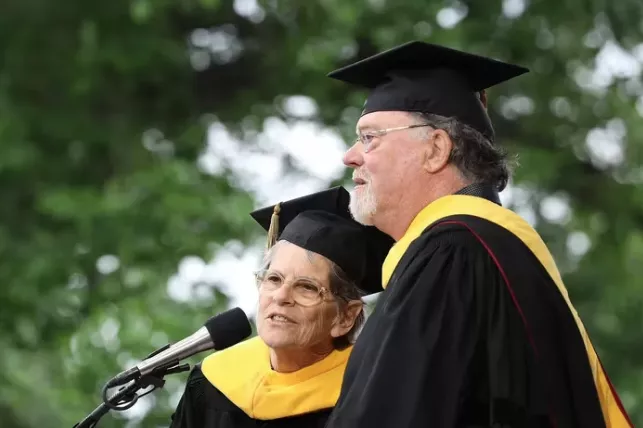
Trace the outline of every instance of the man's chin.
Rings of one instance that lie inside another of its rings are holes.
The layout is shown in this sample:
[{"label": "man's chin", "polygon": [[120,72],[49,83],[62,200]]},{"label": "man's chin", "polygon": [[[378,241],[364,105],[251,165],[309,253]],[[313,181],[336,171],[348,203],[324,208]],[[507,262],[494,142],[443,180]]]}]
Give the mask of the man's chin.
[{"label": "man's chin", "polygon": [[373,224],[371,220],[362,216],[351,213],[354,220],[358,223],[365,226],[372,226]]},{"label": "man's chin", "polygon": [[351,215],[355,221],[363,225],[369,226],[373,226],[373,214],[372,212],[361,209],[361,207],[355,207],[351,206],[350,211]]},{"label": "man's chin", "polygon": [[352,191],[350,197],[350,205],[349,203],[350,212],[354,220],[361,224],[370,226],[373,225],[373,218],[375,213],[374,200],[370,198],[368,184],[356,186]]}]

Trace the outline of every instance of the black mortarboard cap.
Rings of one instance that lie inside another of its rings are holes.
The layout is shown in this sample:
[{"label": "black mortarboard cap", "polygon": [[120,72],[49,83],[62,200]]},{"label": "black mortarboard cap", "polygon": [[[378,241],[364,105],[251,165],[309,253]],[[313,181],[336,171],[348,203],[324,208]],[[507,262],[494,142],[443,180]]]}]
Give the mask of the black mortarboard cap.
[{"label": "black mortarboard cap", "polygon": [[362,115],[377,111],[398,111],[421,112],[453,117],[477,130],[493,142],[494,130],[486,110],[485,90],[493,86],[530,71],[523,67],[429,43],[418,41],[412,41],[367,58],[329,73],[330,77],[371,90],[364,106]]},{"label": "black mortarboard cap", "polygon": [[349,209],[350,195],[341,185],[333,188],[294,199],[254,211],[251,215],[268,233],[268,247],[272,246],[276,240],[286,240],[298,246],[323,256],[336,263],[365,294],[372,294],[382,291],[381,275],[383,262],[394,242],[392,238],[372,226],[364,226],[352,219]]}]

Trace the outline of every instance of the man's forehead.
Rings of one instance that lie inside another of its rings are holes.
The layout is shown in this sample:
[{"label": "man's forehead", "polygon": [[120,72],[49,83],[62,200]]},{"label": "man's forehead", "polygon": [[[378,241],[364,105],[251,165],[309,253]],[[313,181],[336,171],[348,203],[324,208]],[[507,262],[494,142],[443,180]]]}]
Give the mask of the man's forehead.
[{"label": "man's forehead", "polygon": [[376,112],[368,113],[359,119],[356,125],[356,131],[373,130],[382,129],[383,127],[396,126],[407,123],[409,115],[409,113],[401,111],[378,111]]}]

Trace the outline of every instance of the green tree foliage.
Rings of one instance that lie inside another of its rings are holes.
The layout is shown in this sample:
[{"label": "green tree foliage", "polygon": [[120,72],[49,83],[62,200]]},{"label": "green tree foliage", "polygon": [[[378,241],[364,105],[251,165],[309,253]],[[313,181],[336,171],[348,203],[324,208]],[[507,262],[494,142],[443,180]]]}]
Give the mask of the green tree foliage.
[{"label": "green tree foliage", "polygon": [[[643,200],[640,193],[643,128],[641,6],[639,1],[510,0],[486,2],[371,1],[222,1],[218,0],[67,2],[4,0],[0,5],[0,253],[0,301],[0,423],[7,428],[71,426],[96,406],[102,384],[128,362],[190,332],[211,314],[226,308],[226,296],[212,284],[203,285],[213,293],[189,302],[178,302],[168,297],[166,283],[184,256],[212,257],[221,243],[234,239],[246,243],[260,232],[247,217],[254,201],[227,169],[213,176],[199,169],[197,160],[205,145],[207,125],[217,119],[249,145],[269,115],[297,121],[282,107],[285,96],[302,94],[313,98],[319,107],[315,120],[336,129],[349,140],[365,94],[324,77],[331,69],[411,39],[420,39],[492,56],[529,66],[533,72],[489,92],[490,110],[500,141],[521,159],[512,188],[511,206],[532,218],[559,262],[572,297],[619,392],[637,425],[643,423],[643,346],[641,340],[643,232]],[[180,390],[180,375],[154,395],[153,409],[139,426],[164,426],[171,412],[170,392]],[[639,55],[619,62],[609,59],[615,48]],[[110,415],[102,420],[105,427],[122,426],[122,421]],[[551,215],[551,206],[567,207],[563,215]]]}]

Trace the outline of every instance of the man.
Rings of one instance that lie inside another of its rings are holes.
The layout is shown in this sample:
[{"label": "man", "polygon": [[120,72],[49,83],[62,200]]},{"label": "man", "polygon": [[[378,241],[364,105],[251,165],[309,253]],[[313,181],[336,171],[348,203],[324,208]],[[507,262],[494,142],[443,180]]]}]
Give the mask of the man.
[{"label": "man", "polygon": [[361,223],[373,225],[396,240],[383,266],[383,293],[356,344],[347,367],[339,400],[327,426],[331,428],[489,427],[623,427],[631,425],[572,304],[553,259],[537,232],[522,218],[500,205],[498,194],[507,184],[509,173],[507,158],[494,140],[494,131],[487,114],[485,89],[529,71],[521,67],[425,43],[411,42],[335,71],[329,76],[371,90],[357,125],[358,140],[346,154],[343,162],[354,170],[355,188],[351,197],[351,213]]}]

